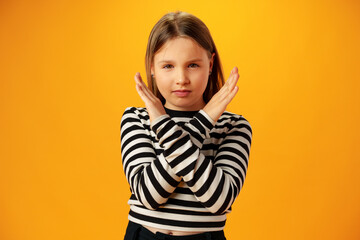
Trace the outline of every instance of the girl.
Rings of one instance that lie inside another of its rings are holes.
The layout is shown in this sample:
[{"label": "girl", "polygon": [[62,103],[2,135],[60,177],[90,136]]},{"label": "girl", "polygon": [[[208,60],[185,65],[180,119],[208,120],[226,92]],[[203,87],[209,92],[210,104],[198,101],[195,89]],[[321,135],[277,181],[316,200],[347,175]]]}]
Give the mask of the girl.
[{"label": "girl", "polygon": [[247,170],[252,133],[251,127],[244,117],[224,110],[238,92],[237,82],[240,74],[235,66],[225,84],[218,52],[208,29],[201,20],[190,14],[178,11],[164,15],[156,24],[150,34],[146,54],[146,68],[148,88],[138,72],[135,76],[136,89],[146,107],[128,107],[123,114],[121,122],[121,150],[124,171],[132,194],[128,202],[130,206],[129,221],[125,236],[125,240],[142,239],[225,239],[223,231],[227,215],[231,210],[231,206],[242,188]]}]

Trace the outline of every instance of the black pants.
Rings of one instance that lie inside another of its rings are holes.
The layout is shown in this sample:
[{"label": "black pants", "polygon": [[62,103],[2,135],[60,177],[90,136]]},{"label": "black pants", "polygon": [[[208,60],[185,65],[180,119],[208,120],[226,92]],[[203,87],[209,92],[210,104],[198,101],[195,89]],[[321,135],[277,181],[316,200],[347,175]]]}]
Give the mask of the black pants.
[{"label": "black pants", "polygon": [[127,227],[125,236],[124,240],[226,240],[225,236],[223,231],[207,232],[199,234],[190,235],[184,236],[177,236],[169,235],[158,232],[155,234],[150,231],[141,225],[130,221]]}]

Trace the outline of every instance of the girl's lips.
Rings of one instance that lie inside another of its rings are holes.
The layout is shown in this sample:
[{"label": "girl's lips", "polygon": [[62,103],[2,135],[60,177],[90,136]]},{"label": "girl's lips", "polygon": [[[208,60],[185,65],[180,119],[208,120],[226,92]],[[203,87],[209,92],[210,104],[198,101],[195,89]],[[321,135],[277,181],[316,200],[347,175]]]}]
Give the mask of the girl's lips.
[{"label": "girl's lips", "polygon": [[177,90],[172,92],[174,93],[174,94],[179,97],[184,97],[188,96],[191,92],[190,90]]}]

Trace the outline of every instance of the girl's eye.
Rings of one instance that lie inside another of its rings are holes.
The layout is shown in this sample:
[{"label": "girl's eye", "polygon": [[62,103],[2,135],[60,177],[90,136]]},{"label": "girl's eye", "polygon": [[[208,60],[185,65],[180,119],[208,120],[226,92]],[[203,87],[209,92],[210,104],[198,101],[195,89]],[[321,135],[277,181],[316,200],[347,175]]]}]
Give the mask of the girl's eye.
[{"label": "girl's eye", "polygon": [[166,65],[162,68],[168,69],[166,68],[171,68],[173,66],[169,64]]},{"label": "girl's eye", "polygon": [[[162,67],[165,69],[173,68],[173,65],[169,64],[167,64]],[[190,68],[194,68],[199,67],[199,65],[194,63],[193,63],[189,65]]]},{"label": "girl's eye", "polygon": [[189,65],[189,66],[193,68],[198,67],[198,65],[193,63]]}]

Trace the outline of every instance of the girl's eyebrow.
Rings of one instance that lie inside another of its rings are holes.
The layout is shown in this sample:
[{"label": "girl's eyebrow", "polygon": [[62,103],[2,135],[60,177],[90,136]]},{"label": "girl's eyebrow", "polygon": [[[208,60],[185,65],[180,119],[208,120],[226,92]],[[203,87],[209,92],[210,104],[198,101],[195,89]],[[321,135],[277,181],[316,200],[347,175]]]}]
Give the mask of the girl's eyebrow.
[{"label": "girl's eyebrow", "polygon": [[[194,59],[187,61],[188,62],[201,62],[204,60],[200,59]],[[162,60],[157,63],[160,63],[165,62],[169,63],[170,62],[171,63],[175,61],[169,60]]]}]

